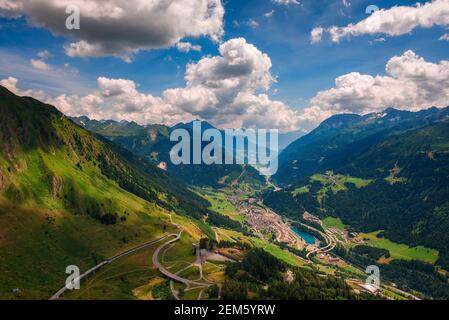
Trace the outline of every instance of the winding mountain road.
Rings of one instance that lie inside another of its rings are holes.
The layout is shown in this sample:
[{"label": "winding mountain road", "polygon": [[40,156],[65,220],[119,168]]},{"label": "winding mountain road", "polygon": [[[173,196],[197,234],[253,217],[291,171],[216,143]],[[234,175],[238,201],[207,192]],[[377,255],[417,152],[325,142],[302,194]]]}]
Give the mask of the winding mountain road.
[{"label": "winding mountain road", "polygon": [[[80,281],[92,274],[106,265],[110,264],[123,257],[136,252],[140,250],[153,245],[171,236],[166,234],[160,238],[140,245],[121,253],[114,256],[109,259],[102,262],[90,269],[81,275],[80,275],[78,280]],[[49,299],[52,300],[58,300],[65,292],[70,290],[65,285]]]},{"label": "winding mountain road", "polygon": [[153,266],[159,270],[162,274],[171,279],[177,282],[179,282],[189,286],[209,287],[211,284],[191,280],[183,278],[177,275],[172,273],[165,268],[159,261],[159,255],[161,250],[173,243],[179,241],[181,237],[182,231],[178,234],[172,234],[167,237],[175,236],[175,238],[171,240],[166,242],[157,248],[154,253],[152,258]]},{"label": "winding mountain road", "polygon": [[314,250],[309,252],[306,256],[306,258],[310,261],[311,261],[310,257],[312,254],[316,254],[320,252],[327,253],[331,251],[336,248],[337,241],[332,234],[328,233],[327,231],[324,233],[321,231],[315,228],[296,220],[288,219],[288,221],[293,222],[299,224],[304,227],[319,234],[324,238],[326,242],[326,246],[317,248]]}]

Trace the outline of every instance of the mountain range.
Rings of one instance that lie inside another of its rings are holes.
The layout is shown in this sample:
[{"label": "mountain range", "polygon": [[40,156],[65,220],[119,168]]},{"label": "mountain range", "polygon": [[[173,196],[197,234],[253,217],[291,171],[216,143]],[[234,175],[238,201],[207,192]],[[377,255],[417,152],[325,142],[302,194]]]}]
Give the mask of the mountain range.
[{"label": "mountain range", "polygon": [[[265,180],[256,169],[250,166],[236,165],[174,165],[170,159],[170,152],[176,143],[170,140],[170,133],[177,129],[184,129],[193,134],[193,122],[187,123],[180,123],[171,127],[160,125],[151,125],[141,126],[134,122],[106,120],[102,121],[92,120],[86,117],[71,118],[76,123],[88,130],[105,138],[117,144],[143,159],[143,161],[150,162],[171,173],[186,183],[194,185],[217,187],[222,187],[226,185],[240,185],[245,184],[256,188],[263,184]],[[201,120],[201,134],[207,130],[216,128],[207,122]],[[224,142],[225,133],[221,131],[223,141],[223,155],[227,152],[235,152],[235,150],[226,150]]]},{"label": "mountain range", "polygon": [[[51,297],[65,281],[67,265],[76,266],[85,271],[120,253],[141,248],[143,244],[179,233],[180,244],[176,248],[174,259],[188,260],[197,258],[192,252],[192,245],[216,241],[217,230],[251,237],[252,233],[238,221],[211,209],[212,204],[192,186],[178,179],[168,170],[159,168],[132,148],[127,149],[110,139],[114,135],[121,137],[134,130],[133,137],[143,133],[140,126],[125,122],[96,122],[97,128],[113,127],[121,129],[103,136],[86,130],[87,118],[81,118],[74,122],[52,106],[29,97],[19,97],[0,86],[0,235],[0,299],[45,299]],[[245,269],[235,273],[229,281],[224,283],[223,297],[234,296],[234,288],[244,297],[241,288],[261,286],[258,269],[263,269],[272,277],[268,279],[273,289],[261,296],[275,298],[286,294],[281,275],[291,266],[261,249],[250,252],[243,262],[235,267]],[[140,293],[135,288],[160,275],[157,269],[148,267],[147,254],[153,255],[154,248],[123,260],[113,268],[125,268],[116,279],[108,279],[106,291],[87,284],[89,297],[134,298]],[[301,291],[291,290],[286,296],[308,298],[359,298],[344,281],[331,277],[323,280],[311,270],[293,268],[296,277],[295,288],[301,287]],[[167,140],[167,131],[162,125],[144,128],[150,131],[149,140],[156,143]],[[260,239],[256,239],[258,244],[275,249],[285,261],[298,261],[292,254]],[[255,269],[247,269],[248,259],[259,259],[264,262]],[[255,273],[247,284],[237,279],[242,274]],[[164,279],[154,290],[166,290]],[[236,245],[248,249],[249,243],[237,243]],[[214,206],[223,212],[221,200]],[[210,171],[201,171],[206,180]],[[300,285],[306,280],[310,283],[306,288]],[[170,293],[158,292],[165,297],[171,297]],[[163,260],[170,259],[166,249]],[[249,168],[242,167],[241,176]],[[226,246],[230,243],[225,241],[221,245]],[[99,276],[107,271],[103,269]]]},{"label": "mountain range", "polygon": [[331,117],[310,133],[296,141],[281,153],[279,171],[273,178],[284,190],[277,192],[270,191],[265,194],[265,202],[285,214],[297,217],[306,211],[324,218],[328,216],[337,217],[356,231],[370,232],[381,231],[382,236],[397,242],[412,246],[423,245],[439,250],[437,265],[448,270],[449,266],[449,199],[449,108],[440,109],[432,108],[417,112],[402,111],[390,108],[383,112],[370,114],[363,116],[348,114]]},{"label": "mountain range", "polygon": [[[218,232],[230,232],[232,240],[238,234],[285,257],[288,253],[278,241],[264,242],[254,238],[243,218],[230,215],[225,201],[213,193],[211,187],[249,191],[250,197],[262,197],[265,204],[281,214],[296,221],[303,221],[305,211],[324,219],[330,217],[340,219],[350,233],[375,233],[379,238],[413,247],[419,246],[437,253],[434,261],[386,262],[384,268],[388,281],[397,281],[402,288],[423,292],[427,297],[448,297],[448,284],[445,275],[449,266],[449,108],[409,112],[392,109],[363,116],[348,114],[332,116],[310,133],[299,138],[284,148],[279,157],[279,172],[270,179],[275,184],[270,187],[256,169],[245,165],[172,165],[168,155],[174,143],[169,139],[171,131],[181,128],[192,131],[192,123],[182,123],[172,127],[157,125],[142,126],[133,122],[108,120],[98,121],[86,117],[68,118],[54,107],[28,97],[19,97],[0,86],[0,266],[0,298],[18,298],[11,288],[27,288],[18,296],[24,298],[50,297],[64,281],[64,270],[68,264],[77,264],[84,270],[122,251],[177,230],[181,225],[186,234],[180,245],[184,254],[191,255],[192,245],[207,237],[214,243]],[[298,278],[293,290],[281,280],[289,266],[260,251],[249,251],[243,262],[229,267],[224,290],[232,296],[247,286],[261,285],[261,273],[271,275],[262,279],[270,284],[269,298],[278,298],[290,290],[286,297],[322,297],[314,286],[331,288],[328,297],[357,298],[346,284],[331,277],[324,282],[313,272],[300,268],[292,269]],[[334,254],[356,264],[376,263],[365,256],[387,257],[388,251],[360,245],[352,251],[338,245]],[[127,294],[135,288],[122,281],[119,286]],[[306,277],[314,284],[304,292],[301,284]],[[260,270],[248,263],[252,259],[265,266]],[[215,127],[203,121],[202,130]],[[247,248],[248,244],[237,242],[237,246]],[[300,134],[296,131],[288,139]]]},{"label": "mountain range", "polygon": [[[155,238],[174,228],[171,221],[181,219],[195,220],[207,235],[211,233],[211,228],[201,223],[202,219],[209,214],[213,222],[214,215],[208,209],[210,203],[192,191],[182,182],[152,164],[140,161],[138,157],[105,139],[94,135],[74,123],[55,108],[28,97],[19,97],[0,86],[0,146],[0,258],[0,297],[12,298],[11,288],[26,288],[22,294],[27,298],[50,297],[64,282],[64,271],[67,265],[72,263],[86,269],[95,263],[122,250]],[[228,222],[223,216],[220,221]]]}]

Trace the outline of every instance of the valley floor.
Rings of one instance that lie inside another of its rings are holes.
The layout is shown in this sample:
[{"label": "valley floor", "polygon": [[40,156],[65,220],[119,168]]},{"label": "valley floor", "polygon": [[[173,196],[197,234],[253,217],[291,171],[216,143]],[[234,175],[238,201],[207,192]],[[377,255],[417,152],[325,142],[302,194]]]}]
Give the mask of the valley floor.
[{"label": "valley floor", "polygon": [[[213,210],[249,227],[253,235],[247,235],[235,230],[219,227],[212,227],[217,243],[223,241],[232,244],[226,247],[201,248],[200,243],[204,234],[193,220],[170,214],[164,219],[170,225],[166,232],[150,241],[135,244],[117,253],[111,258],[98,261],[97,268],[83,266],[89,272],[82,277],[80,290],[53,292],[53,299],[99,299],[104,300],[131,299],[150,300],[161,299],[192,300],[215,299],[221,297],[221,288],[226,279],[225,272],[227,266],[241,260],[245,254],[245,249],[241,249],[241,244],[245,243],[252,247],[261,248],[287,264],[313,270],[324,277],[328,275],[339,275],[358,293],[374,294],[387,299],[418,299],[414,294],[401,291],[393,284],[384,282],[379,290],[366,285],[367,274],[361,269],[334,254],[336,246],[352,247],[360,243],[366,242],[365,235],[351,237],[340,221],[329,219],[323,221],[310,214],[306,214],[296,221],[282,217],[272,210],[266,207],[256,195],[234,188],[225,188],[220,190],[202,189],[198,191],[205,197],[211,200]],[[315,244],[309,244],[297,233],[292,230],[294,226],[303,230],[316,238]],[[217,296],[211,298],[210,294],[212,286],[217,290]]]}]

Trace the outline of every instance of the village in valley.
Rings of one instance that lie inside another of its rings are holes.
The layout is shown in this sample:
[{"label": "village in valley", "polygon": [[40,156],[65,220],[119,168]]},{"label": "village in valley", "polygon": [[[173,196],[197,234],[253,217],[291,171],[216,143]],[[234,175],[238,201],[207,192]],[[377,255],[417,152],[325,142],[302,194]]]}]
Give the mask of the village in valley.
[{"label": "village in valley", "polygon": [[[369,274],[346,261],[334,253],[335,248],[339,246],[351,248],[364,243],[360,235],[341,226],[324,223],[320,218],[308,212],[304,213],[297,221],[281,216],[263,204],[256,194],[250,194],[243,189],[234,188],[221,189],[215,199],[216,206],[229,206],[237,212],[229,213],[232,218],[238,217],[257,238],[264,239],[265,248],[276,246],[283,249],[274,251],[280,256],[287,254],[293,255],[299,265],[316,270],[324,276],[329,275],[339,275],[344,277],[346,283],[352,287],[355,292],[376,295],[389,299],[400,296],[412,298],[417,298],[396,288],[395,284],[384,283],[379,287],[366,281]],[[246,241],[255,242],[248,237],[234,233],[231,239],[237,242]],[[286,282],[292,281],[292,274],[289,270],[283,277]],[[220,239],[221,229],[217,234]],[[232,259],[232,254],[228,257]],[[237,249],[234,253],[239,252]]]}]

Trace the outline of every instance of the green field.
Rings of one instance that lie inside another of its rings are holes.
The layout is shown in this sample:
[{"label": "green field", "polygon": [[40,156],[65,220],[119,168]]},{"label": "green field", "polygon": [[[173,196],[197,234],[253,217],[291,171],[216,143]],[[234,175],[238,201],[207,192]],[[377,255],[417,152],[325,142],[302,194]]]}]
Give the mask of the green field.
[{"label": "green field", "polygon": [[145,295],[147,295],[151,292],[152,286],[148,286],[153,280],[159,278],[159,272],[151,267],[151,260],[154,250],[160,243],[153,246],[142,250],[132,255],[125,257],[102,269],[81,282],[81,289],[70,292],[63,297],[64,299],[75,300],[79,299],[86,300],[103,300],[107,299],[116,300],[133,300],[137,298],[132,292],[137,288],[141,288],[142,292],[144,287],[148,285]]},{"label": "green field", "polygon": [[207,275],[208,274],[216,273],[217,272],[222,271],[222,268],[218,265],[209,261],[208,261],[203,264],[203,273]]},{"label": "green field", "polygon": [[304,194],[309,192],[310,191],[308,186],[305,186],[297,188],[291,193],[295,196],[299,195],[300,194]]},{"label": "green field", "polygon": [[354,185],[357,188],[363,188],[369,185],[373,181],[350,176],[345,176],[334,173],[330,171],[325,174],[326,175],[320,174],[316,174],[311,177],[311,181],[320,182],[324,187],[333,192],[336,193],[347,189],[347,185],[350,184]]},{"label": "green field", "polygon": [[222,193],[214,190],[210,188],[204,188],[199,190],[199,193],[205,197],[211,204],[211,206],[209,209],[223,215],[227,216],[232,219],[241,223],[245,223],[245,218],[238,211],[226,198],[226,196]]},{"label": "green field", "polygon": [[[348,185],[352,185],[358,188],[363,188],[367,186],[372,183],[372,180],[367,180],[355,177],[349,176],[345,176],[329,171],[324,174],[316,174],[310,177],[310,182],[317,182],[321,183],[323,187],[316,193],[317,201],[321,204],[323,204],[323,200],[328,192],[331,192],[335,194],[341,191],[344,191],[348,189]],[[305,191],[300,189],[297,191]]]},{"label": "green field", "polygon": [[175,273],[183,269],[196,261],[196,256],[194,253],[194,248],[192,244],[199,240],[193,238],[184,232],[181,237],[180,241],[177,242],[173,245],[166,248],[161,254],[159,259],[162,264],[171,272]]},{"label": "green field", "polygon": [[283,261],[289,264],[294,266],[298,266],[303,265],[303,261],[292,253],[266,240],[258,238],[245,236],[241,233],[234,231],[227,230],[219,228],[215,228],[219,236],[219,239],[229,241],[234,241],[245,242],[249,243],[254,247],[263,249],[274,256]]},{"label": "green field", "polygon": [[328,217],[326,217],[326,218],[322,220],[324,227],[329,229],[330,228],[335,229],[344,230],[346,227],[340,218]]},{"label": "green field", "polygon": [[365,240],[368,245],[378,248],[389,250],[392,258],[394,259],[409,260],[419,260],[427,262],[433,264],[438,260],[439,255],[438,251],[421,246],[415,247],[412,248],[406,245],[393,242],[385,238],[377,238],[380,231],[367,234],[363,233],[359,235],[360,238]]},{"label": "green field", "polygon": [[[62,286],[66,277],[65,270],[69,264],[74,264],[85,270],[106,257],[110,257],[126,249],[159,237],[171,228],[167,214],[161,209],[119,188],[114,182],[101,178],[96,171],[86,167],[84,172],[78,171],[67,161],[56,161],[57,155],[53,156],[41,155],[46,168],[67,181],[72,174],[77,177],[77,184],[72,184],[78,197],[84,197],[83,206],[93,199],[102,204],[102,210],[115,212],[125,220],[115,225],[106,226],[87,215],[69,213],[64,208],[65,202],[56,197],[52,197],[51,192],[39,178],[44,179],[43,164],[37,165],[40,161],[36,151],[26,158],[28,164],[27,168],[15,182],[26,199],[22,208],[18,207],[5,198],[0,198],[0,206],[2,210],[0,217],[0,234],[6,237],[0,245],[0,298],[11,299],[37,299],[48,298]],[[15,296],[11,294],[12,288],[20,288],[21,294]]]},{"label": "green field", "polygon": [[390,174],[385,180],[392,185],[396,184],[397,183],[403,183],[407,182],[407,179],[403,177],[399,177],[400,172],[401,174],[402,169],[396,163],[394,167],[394,168],[390,170]]},{"label": "green field", "polygon": [[257,238],[251,238],[251,242],[253,243],[255,247],[260,248],[264,250],[277,258],[282,261],[293,266],[300,266],[304,264],[303,261],[292,253],[288,251],[283,249],[276,245],[264,240]]},{"label": "green field", "polygon": [[186,269],[178,273],[178,275],[184,278],[195,281],[200,281],[201,279],[200,271],[198,267],[199,266],[193,265],[191,266],[190,266]]},{"label": "green field", "polygon": [[182,298],[182,300],[187,300],[189,301],[198,300],[199,296],[199,295],[203,290],[202,299],[207,298],[207,294],[204,292],[208,290],[206,290],[202,288],[197,288],[199,289],[194,289],[186,291],[185,292]]},{"label": "green field", "polygon": [[217,234],[218,239],[216,239],[222,241],[239,242],[247,242],[248,237],[237,231],[226,229],[214,227],[214,229]]}]

